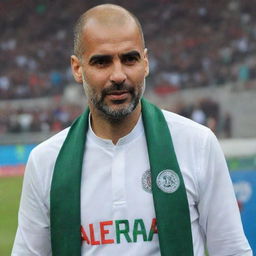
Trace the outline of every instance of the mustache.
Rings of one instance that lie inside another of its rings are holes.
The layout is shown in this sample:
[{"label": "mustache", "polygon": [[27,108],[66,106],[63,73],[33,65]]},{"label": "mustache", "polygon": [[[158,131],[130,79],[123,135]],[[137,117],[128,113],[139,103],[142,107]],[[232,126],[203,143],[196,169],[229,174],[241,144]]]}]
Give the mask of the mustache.
[{"label": "mustache", "polygon": [[111,92],[122,91],[127,91],[131,93],[135,92],[134,91],[134,88],[131,86],[125,83],[115,83],[111,84],[111,85],[107,87],[102,90],[102,97],[106,96],[107,95],[113,93]]}]

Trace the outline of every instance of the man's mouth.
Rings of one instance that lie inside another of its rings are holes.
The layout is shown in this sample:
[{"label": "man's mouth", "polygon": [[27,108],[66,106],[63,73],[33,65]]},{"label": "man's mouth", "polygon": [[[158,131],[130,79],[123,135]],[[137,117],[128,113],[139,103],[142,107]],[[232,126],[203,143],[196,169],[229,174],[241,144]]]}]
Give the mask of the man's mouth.
[{"label": "man's mouth", "polygon": [[109,91],[106,95],[110,100],[115,101],[119,101],[127,99],[128,95],[129,97],[130,92],[127,90],[112,90],[114,91]]}]

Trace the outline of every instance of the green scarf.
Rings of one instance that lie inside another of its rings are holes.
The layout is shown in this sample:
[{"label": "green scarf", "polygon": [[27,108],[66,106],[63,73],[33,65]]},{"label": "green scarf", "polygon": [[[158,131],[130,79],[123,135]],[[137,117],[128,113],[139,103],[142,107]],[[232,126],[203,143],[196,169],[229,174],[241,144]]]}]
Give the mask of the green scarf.
[{"label": "green scarf", "polygon": [[[156,214],[161,256],[193,256],[193,248],[190,217],[187,197],[184,182],[179,167],[175,153],[169,129],[161,110],[144,99],[142,99],[142,116],[147,143],[150,164],[153,196],[154,204]],[[53,175],[50,196],[50,213],[52,256],[81,256],[81,248],[80,191],[82,166],[88,126],[89,109],[87,109],[72,125],[57,158]]]}]

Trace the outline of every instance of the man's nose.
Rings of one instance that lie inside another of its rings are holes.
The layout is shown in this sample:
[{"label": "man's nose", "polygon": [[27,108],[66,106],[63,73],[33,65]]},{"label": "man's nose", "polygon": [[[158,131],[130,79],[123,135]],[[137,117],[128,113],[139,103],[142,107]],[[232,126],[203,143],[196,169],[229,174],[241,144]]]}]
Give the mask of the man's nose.
[{"label": "man's nose", "polygon": [[120,84],[124,83],[127,77],[124,70],[121,62],[120,61],[116,61],[118,62],[113,63],[113,67],[112,72],[110,76],[110,80],[111,82],[116,84]]}]

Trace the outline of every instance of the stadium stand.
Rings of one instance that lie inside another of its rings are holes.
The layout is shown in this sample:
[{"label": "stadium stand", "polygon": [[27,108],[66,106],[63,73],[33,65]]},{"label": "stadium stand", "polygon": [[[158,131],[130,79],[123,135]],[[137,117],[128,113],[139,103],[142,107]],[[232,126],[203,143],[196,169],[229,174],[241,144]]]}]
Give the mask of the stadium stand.
[{"label": "stadium stand", "polygon": [[[223,88],[227,83],[231,84],[234,91],[239,91],[255,88],[256,44],[256,19],[254,14],[256,10],[256,5],[249,0],[189,1],[152,0],[135,2],[125,0],[123,1],[108,1],[112,3],[120,4],[134,12],[141,20],[149,52],[150,62],[150,75],[147,81],[148,90],[159,97],[168,95],[191,88]],[[65,90],[73,81],[69,66],[69,58],[72,53],[72,26],[82,10],[107,1],[64,1],[3,0],[0,4],[0,27],[2,34],[0,41],[0,59],[1,63],[0,76],[0,100],[6,103],[1,105],[0,116],[0,134],[42,131],[57,131],[70,124],[75,115],[82,111],[83,106],[73,106],[57,99],[63,94]],[[222,114],[220,103],[215,100],[200,99],[200,101],[189,105],[185,102],[177,104],[176,108],[178,112],[209,126],[218,133],[220,128],[226,130],[226,137],[230,137],[232,133],[231,128],[232,118],[230,113]],[[52,99],[47,108],[40,109],[40,107],[29,109],[26,104],[27,99],[37,99],[42,97]],[[212,101],[218,111],[212,115],[207,112],[203,104]],[[24,99],[22,107],[10,108],[10,101]]]}]

